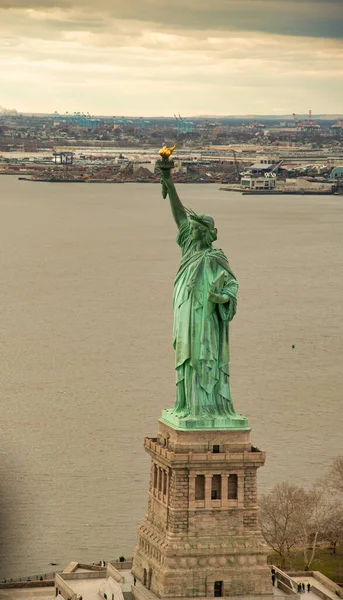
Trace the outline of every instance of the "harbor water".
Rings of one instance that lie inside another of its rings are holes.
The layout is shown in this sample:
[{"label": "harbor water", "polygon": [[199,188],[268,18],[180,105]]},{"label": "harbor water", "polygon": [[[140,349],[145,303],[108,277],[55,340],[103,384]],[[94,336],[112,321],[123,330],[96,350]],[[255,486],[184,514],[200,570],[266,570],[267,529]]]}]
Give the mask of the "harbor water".
[{"label": "harbor water", "polygon": [[[1,347],[0,399],[1,403],[0,470],[0,577],[6,579],[52,571],[50,563],[57,563],[57,570],[72,560],[90,562],[132,555],[136,539],[135,529],[146,509],[150,461],[143,449],[143,437],[156,435],[162,409],[174,405],[174,359],[172,345],[172,289],[179,258],[175,225],[158,184],[93,185],[33,183],[10,177],[0,177]],[[323,477],[333,457],[343,453],[342,431],[343,279],[343,204],[341,196],[248,196],[219,190],[217,185],[179,185],[179,193],[186,207],[213,215],[218,229],[218,246],[223,249],[240,284],[238,311],[230,329],[231,384],[235,408],[249,418],[254,444],[267,452],[267,464],[259,473],[260,493],[285,480],[306,486]]]}]

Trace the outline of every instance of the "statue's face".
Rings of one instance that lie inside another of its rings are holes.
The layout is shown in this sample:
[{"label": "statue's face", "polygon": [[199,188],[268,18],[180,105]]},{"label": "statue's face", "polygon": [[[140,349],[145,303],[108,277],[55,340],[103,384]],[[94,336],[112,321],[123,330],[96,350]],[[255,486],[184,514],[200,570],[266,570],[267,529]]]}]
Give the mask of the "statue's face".
[{"label": "statue's face", "polygon": [[197,222],[198,221],[191,220],[190,223],[190,232],[193,240],[196,241],[201,241],[205,240],[207,228],[203,225],[202,224]]}]

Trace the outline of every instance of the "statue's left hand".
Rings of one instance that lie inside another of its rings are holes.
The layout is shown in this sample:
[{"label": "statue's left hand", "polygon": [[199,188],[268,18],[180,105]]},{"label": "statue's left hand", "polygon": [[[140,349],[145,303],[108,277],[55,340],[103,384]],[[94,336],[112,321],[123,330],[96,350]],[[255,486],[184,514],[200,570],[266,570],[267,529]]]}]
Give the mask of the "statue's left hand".
[{"label": "statue's left hand", "polygon": [[221,304],[223,304],[229,301],[229,296],[225,294],[217,293],[213,290],[211,285],[208,294],[208,298],[211,302]]}]

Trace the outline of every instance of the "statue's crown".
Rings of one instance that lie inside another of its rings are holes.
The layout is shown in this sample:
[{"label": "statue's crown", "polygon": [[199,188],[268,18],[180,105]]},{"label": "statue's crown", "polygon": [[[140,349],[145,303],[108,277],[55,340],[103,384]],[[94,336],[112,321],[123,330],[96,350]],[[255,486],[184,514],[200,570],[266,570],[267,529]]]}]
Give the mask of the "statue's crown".
[{"label": "statue's crown", "polygon": [[186,208],[185,209],[185,210],[189,219],[195,221],[208,228],[209,228],[213,227],[213,223],[212,225],[209,220],[205,219],[201,216],[195,213],[192,209]]}]

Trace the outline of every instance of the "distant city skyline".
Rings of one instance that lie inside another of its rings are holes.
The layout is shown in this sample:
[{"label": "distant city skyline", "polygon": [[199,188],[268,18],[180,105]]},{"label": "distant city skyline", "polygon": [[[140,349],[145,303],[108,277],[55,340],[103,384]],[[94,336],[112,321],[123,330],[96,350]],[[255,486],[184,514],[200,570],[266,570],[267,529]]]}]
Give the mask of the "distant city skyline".
[{"label": "distant city skyline", "polygon": [[[4,115],[13,116],[14,114],[28,116],[50,116],[57,114],[61,117],[65,116],[82,115],[93,118],[100,118],[104,119],[108,118],[125,119],[143,119],[147,118],[153,120],[180,120],[180,115],[151,115],[147,116],[143,114],[139,115],[125,114],[120,113],[116,115],[108,114],[91,114],[80,111],[78,112],[60,111],[49,112],[29,111],[17,111],[14,106],[11,109],[0,107],[0,115]],[[226,120],[254,120],[259,119],[267,121],[272,120],[278,121],[279,120],[294,121],[294,114],[283,114],[238,114],[218,115],[214,114],[194,115],[183,114],[182,119],[206,120],[210,119],[223,121]],[[312,119],[327,121],[343,119],[343,113],[321,113],[317,114],[312,112]],[[295,115],[296,119],[304,120],[308,120],[309,116],[309,112],[305,113],[301,113],[297,112]]]},{"label": "distant city skyline", "polygon": [[83,112],[99,115],[161,116],[172,117],[175,113],[184,116],[238,116],[307,114],[310,108],[316,114],[340,115],[342,111],[343,77],[343,13],[341,0],[212,0],[211,4],[204,0],[161,2],[157,0],[99,0],[95,3],[90,0],[0,0],[0,106],[20,112],[50,113]]}]

